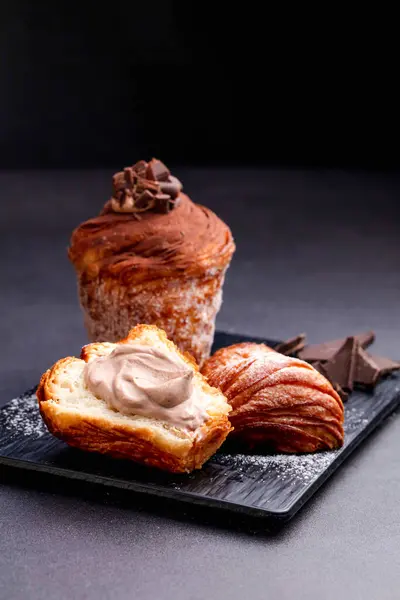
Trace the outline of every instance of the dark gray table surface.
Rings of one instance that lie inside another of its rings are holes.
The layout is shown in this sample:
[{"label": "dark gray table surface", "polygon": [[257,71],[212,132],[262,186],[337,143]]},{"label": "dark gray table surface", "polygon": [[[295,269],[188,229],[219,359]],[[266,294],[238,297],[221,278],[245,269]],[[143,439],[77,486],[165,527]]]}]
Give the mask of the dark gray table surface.
[{"label": "dark gray table surface", "polygon": [[[400,416],[394,415],[377,431],[285,528],[269,531],[261,522],[247,523],[170,506],[156,506],[136,497],[114,498],[97,489],[83,490],[0,471],[0,597],[10,600],[54,598],[155,599],[252,599],[279,598],[391,600],[400,597]],[[376,352],[400,358],[400,178],[392,174],[369,174],[332,171],[179,169],[177,173],[194,199],[211,207],[232,226],[238,248],[226,281],[224,303],[218,318],[218,327],[227,331],[284,338],[305,330],[314,342],[369,328],[377,332]],[[86,340],[76,296],[74,273],[65,255],[71,229],[83,219],[96,214],[109,192],[111,171],[69,172],[1,172],[0,299],[0,403],[6,402],[37,382],[41,372],[61,356],[77,353]]]}]

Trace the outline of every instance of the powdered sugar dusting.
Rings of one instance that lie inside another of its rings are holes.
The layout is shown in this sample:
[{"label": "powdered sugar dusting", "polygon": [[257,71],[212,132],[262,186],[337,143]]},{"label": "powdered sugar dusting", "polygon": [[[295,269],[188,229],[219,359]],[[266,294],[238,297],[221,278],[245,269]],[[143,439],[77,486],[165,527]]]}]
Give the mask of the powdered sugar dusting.
[{"label": "powdered sugar dusting", "polygon": [[368,423],[369,419],[365,417],[365,409],[361,406],[346,406],[345,413],[345,422],[344,426],[345,430],[345,433],[349,433],[354,430],[365,427]]},{"label": "powdered sugar dusting", "polygon": [[331,451],[305,455],[291,455],[287,454],[265,455],[227,454],[214,457],[214,461],[221,465],[232,467],[244,475],[251,477],[255,469],[257,473],[257,478],[267,475],[273,471],[276,478],[282,480],[296,480],[305,483],[311,482],[316,478],[335,460],[337,451]]},{"label": "powdered sugar dusting", "polygon": [[222,289],[226,268],[219,270],[209,271],[199,278],[160,280],[161,284],[148,287],[143,285],[127,286],[120,284],[110,285],[109,281],[100,279],[95,281],[80,283],[79,290],[80,301],[89,338],[92,342],[97,341],[105,341],[114,342],[124,338],[132,327],[141,323],[154,324],[165,330],[168,337],[177,344],[180,350],[189,352],[196,360],[200,366],[209,357],[214,335],[215,319],[222,303]]},{"label": "powdered sugar dusting", "polygon": [[9,431],[14,431],[17,435],[40,437],[48,431],[41,417],[35,392],[29,392],[19,397],[14,399],[2,410],[3,427]]}]

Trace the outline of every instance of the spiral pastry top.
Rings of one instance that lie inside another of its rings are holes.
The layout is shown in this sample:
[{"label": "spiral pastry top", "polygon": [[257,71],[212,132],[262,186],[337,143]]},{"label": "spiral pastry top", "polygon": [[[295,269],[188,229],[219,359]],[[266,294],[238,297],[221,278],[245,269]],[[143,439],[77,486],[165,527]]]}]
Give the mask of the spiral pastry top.
[{"label": "spiral pastry top", "polygon": [[105,205],[100,215],[81,224],[73,231],[68,256],[83,279],[90,280],[103,275],[134,284],[162,277],[196,276],[209,273],[213,275],[213,270],[225,268],[230,260],[235,248],[231,232],[228,226],[209,209],[193,203],[188,196],[182,193],[182,185],[161,162],[154,159],[146,164],[143,160],[113,177],[113,196]]}]

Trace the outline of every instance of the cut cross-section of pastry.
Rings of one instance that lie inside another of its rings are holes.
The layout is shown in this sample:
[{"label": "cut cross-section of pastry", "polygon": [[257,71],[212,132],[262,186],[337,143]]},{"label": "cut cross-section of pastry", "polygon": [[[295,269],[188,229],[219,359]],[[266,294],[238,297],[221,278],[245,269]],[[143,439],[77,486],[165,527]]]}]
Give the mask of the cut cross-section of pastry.
[{"label": "cut cross-section of pastry", "polygon": [[163,331],[154,326],[140,325],[131,330],[127,338],[118,343],[95,343],[82,347],[81,358],[69,357],[60,360],[42,376],[37,392],[41,414],[51,433],[70,445],[84,450],[98,452],[175,472],[189,472],[202,466],[217,450],[231,430],[228,415],[231,409],[222,393],[208,384],[191,357],[180,352]]},{"label": "cut cross-section of pastry", "polygon": [[282,452],[311,452],[337,448],[343,444],[344,430],[343,432],[344,410],[342,401],[327,379],[306,362],[283,355],[262,344],[250,343],[242,343],[218,350],[205,364],[202,371],[212,386],[219,387],[227,398],[233,409],[230,419],[234,428],[232,436],[239,438],[250,448],[259,447],[268,448]]}]

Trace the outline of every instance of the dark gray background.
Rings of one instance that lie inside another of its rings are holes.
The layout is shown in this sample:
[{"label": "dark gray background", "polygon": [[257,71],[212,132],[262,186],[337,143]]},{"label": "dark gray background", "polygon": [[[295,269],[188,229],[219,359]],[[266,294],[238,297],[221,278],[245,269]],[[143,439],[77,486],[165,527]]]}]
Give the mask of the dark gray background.
[{"label": "dark gray background", "polygon": [[[0,596],[10,600],[54,598],[161,599],[278,598],[396,600],[400,582],[399,462],[400,418],[393,416],[358,450],[287,527],[269,532],[263,522],[245,522],[131,497],[125,501],[100,492],[0,471]],[[399,332],[400,279],[399,210],[400,177],[396,175],[324,170],[318,171],[255,169],[175,169],[192,198],[211,207],[232,226],[238,248],[227,277],[224,302],[217,325],[227,331],[284,338],[305,330],[312,343],[373,327],[377,333],[376,351],[400,359]],[[109,193],[111,169],[104,171],[1,172],[2,215],[0,220],[1,300],[0,400],[4,403],[37,382],[41,372],[61,356],[77,353],[86,340],[76,296],[74,273],[65,254],[71,229],[83,219],[96,214]]]},{"label": "dark gray background", "polygon": [[214,2],[183,2],[179,0],[76,2],[68,0],[1,0],[0,9],[0,164],[4,167],[92,167],[128,164],[155,155],[168,163],[203,164],[268,164],[363,166],[378,167],[399,166],[399,154],[396,150],[399,136],[399,96],[397,88],[398,52],[396,19],[376,5],[371,11],[333,10],[329,7],[292,7],[289,13],[277,3],[260,8],[252,2],[236,9]]}]

